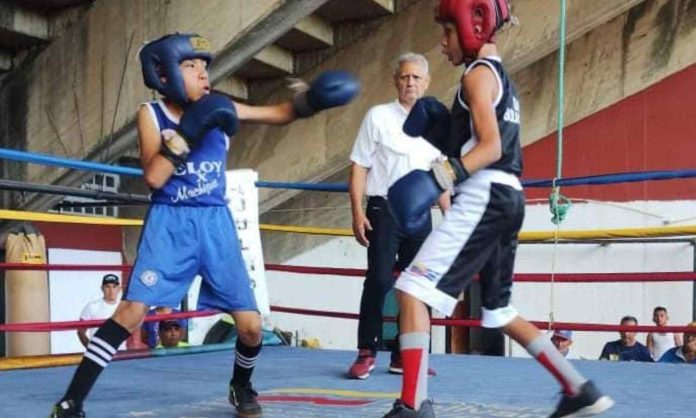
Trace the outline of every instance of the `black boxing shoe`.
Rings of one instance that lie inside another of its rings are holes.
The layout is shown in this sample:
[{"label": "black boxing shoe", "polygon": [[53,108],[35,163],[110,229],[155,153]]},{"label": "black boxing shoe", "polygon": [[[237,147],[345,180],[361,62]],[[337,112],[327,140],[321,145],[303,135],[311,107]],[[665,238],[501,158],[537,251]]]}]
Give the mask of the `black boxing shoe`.
[{"label": "black boxing shoe", "polygon": [[262,416],[262,409],[255,397],[259,394],[252,388],[252,386],[250,382],[245,385],[230,384],[229,401],[236,409],[238,416],[242,418],[257,418]]},{"label": "black boxing shoe", "polygon": [[71,400],[66,400],[55,404],[48,418],[86,418],[84,411]]},{"label": "black boxing shoe", "polygon": [[558,418],[585,417],[597,415],[602,413],[609,409],[614,405],[614,401],[608,396],[602,394],[596,387],[592,381],[586,381],[580,388],[580,392],[575,396],[564,395],[558,404],[555,412],[548,417],[551,418]]},{"label": "black boxing shoe", "polygon": [[418,410],[409,409],[399,398],[394,403],[393,408],[382,418],[435,418],[432,400],[428,399],[422,402]]}]

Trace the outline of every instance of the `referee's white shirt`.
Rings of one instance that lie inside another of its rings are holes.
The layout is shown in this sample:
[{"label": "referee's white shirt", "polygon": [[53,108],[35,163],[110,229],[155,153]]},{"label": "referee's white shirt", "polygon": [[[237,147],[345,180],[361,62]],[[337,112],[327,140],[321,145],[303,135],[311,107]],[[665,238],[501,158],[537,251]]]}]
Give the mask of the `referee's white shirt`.
[{"label": "referee's white shirt", "polygon": [[388,188],[401,177],[416,169],[429,170],[433,161],[441,155],[440,151],[421,137],[415,138],[409,136],[404,133],[402,127],[407,117],[408,113],[397,100],[390,103],[375,106],[370,109],[364,118],[353,147],[350,158],[352,162],[368,169],[366,189],[366,195],[386,197]]}]

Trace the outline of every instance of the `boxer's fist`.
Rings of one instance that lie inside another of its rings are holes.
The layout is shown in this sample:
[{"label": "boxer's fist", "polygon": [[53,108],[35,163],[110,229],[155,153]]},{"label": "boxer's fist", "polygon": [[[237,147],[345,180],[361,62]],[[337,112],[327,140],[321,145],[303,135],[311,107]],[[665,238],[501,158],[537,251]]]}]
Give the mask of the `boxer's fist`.
[{"label": "boxer's fist", "polygon": [[238,120],[234,104],[231,99],[224,95],[212,93],[202,97],[198,100],[186,108],[178,126],[177,131],[186,141],[190,147],[197,143],[211,130],[215,128],[219,128],[229,136],[233,136],[238,131]]},{"label": "boxer's fist", "polygon": [[166,129],[162,131],[162,145],[159,152],[176,166],[183,164],[190,152],[211,129],[219,128],[230,137],[236,133],[238,128],[238,120],[234,104],[227,96],[219,94],[210,94],[204,96],[186,108],[178,126],[175,131]]},{"label": "boxer's fist", "polygon": [[412,235],[420,231],[424,228],[426,222],[430,221],[429,213],[430,209],[444,191],[435,179],[431,171],[418,170],[414,170],[398,180],[388,189],[388,195],[387,199],[391,212],[397,223],[404,231],[407,235]]},{"label": "boxer's fist", "polygon": [[443,152],[449,140],[450,128],[450,113],[448,108],[434,97],[424,97],[417,100],[403,125],[403,131],[408,135],[414,137],[422,137]]},{"label": "boxer's fist", "polygon": [[344,105],[353,100],[359,92],[360,88],[360,83],[354,76],[347,72],[343,71],[326,71],[321,74],[312,82],[307,91],[296,93],[293,99],[293,107],[295,115],[299,118],[304,118],[309,117],[320,111],[327,109]]},{"label": "boxer's fist", "polygon": [[464,166],[460,158],[451,157],[441,161],[436,161],[431,167],[431,173],[442,190],[449,191],[451,195],[454,195],[456,186],[470,177],[469,173]]}]

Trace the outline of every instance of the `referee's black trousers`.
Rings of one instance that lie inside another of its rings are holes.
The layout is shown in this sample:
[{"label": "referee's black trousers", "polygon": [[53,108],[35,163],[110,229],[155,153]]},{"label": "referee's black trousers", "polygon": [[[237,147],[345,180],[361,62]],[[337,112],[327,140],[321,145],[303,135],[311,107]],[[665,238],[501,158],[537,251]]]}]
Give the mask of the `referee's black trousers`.
[{"label": "referee's black trousers", "polygon": [[[361,300],[358,330],[358,349],[369,349],[375,354],[382,340],[383,308],[386,295],[394,284],[396,278],[394,274],[395,270],[401,271],[407,267],[413,259],[421,245],[431,230],[430,218],[424,228],[413,236],[408,236],[400,229],[391,216],[386,199],[379,197],[368,197],[366,215],[372,227],[372,231],[367,231],[366,235],[369,241],[368,254],[368,267]],[[398,339],[392,357],[399,352]]]}]

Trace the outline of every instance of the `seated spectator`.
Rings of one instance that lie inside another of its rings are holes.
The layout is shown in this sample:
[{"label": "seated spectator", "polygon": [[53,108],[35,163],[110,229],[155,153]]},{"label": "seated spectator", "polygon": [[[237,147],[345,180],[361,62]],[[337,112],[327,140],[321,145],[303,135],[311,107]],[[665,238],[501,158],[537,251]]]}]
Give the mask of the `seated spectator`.
[{"label": "seated spectator", "polygon": [[690,332],[684,333],[684,341],[683,345],[672,348],[665,352],[659,360],[660,362],[673,363],[677,363],[696,364],[696,321],[695,321],[688,324],[689,327],[694,327],[694,331]]},{"label": "seated spectator", "polygon": [[[646,346],[636,340],[636,332],[621,331],[619,340],[606,343],[600,356],[600,360],[623,361],[636,361],[653,362],[652,358]],[[638,324],[637,319],[632,316],[626,316],[621,319],[620,325],[625,326],[634,326]]]},{"label": "seated spectator", "polygon": [[[151,321],[149,322],[144,322],[141,328],[141,338],[143,342],[147,344],[147,347],[154,348],[158,345],[160,340],[158,333],[159,328],[157,321]],[[179,310],[166,307],[157,307],[148,311],[147,316],[160,315],[172,313],[179,313]],[[187,327],[185,321],[182,321],[182,325],[185,337]]]},{"label": "seated spectator", "polygon": [[551,335],[551,340],[554,345],[559,351],[562,355],[568,359],[578,359],[578,357],[572,352],[571,347],[573,343],[573,335],[572,331],[568,330],[557,330]]},{"label": "seated spectator", "polygon": [[168,320],[160,321],[158,326],[160,342],[155,348],[167,348],[186,347],[190,345],[182,340],[184,333],[184,328],[181,320],[170,319]]},{"label": "seated spectator", "polygon": [[[672,348],[677,347],[682,345],[682,343],[680,335],[669,332],[666,333],[652,332],[647,335],[646,345],[650,352],[653,360],[658,361],[664,353]],[[667,326],[669,318],[666,307],[657,306],[659,307],[654,308],[653,317],[653,322],[658,326]]]}]

